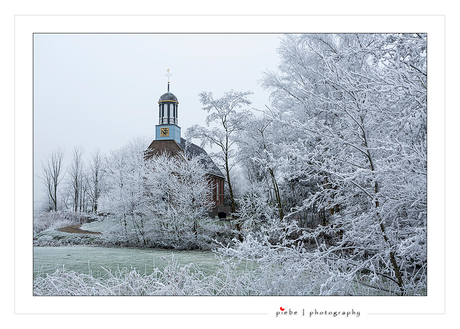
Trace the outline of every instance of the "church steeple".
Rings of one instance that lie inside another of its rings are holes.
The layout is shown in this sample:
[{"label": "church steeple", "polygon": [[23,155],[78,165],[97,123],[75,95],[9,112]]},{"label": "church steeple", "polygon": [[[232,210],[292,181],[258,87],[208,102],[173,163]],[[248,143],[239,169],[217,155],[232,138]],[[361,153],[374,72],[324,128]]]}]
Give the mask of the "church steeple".
[{"label": "church steeple", "polygon": [[174,94],[170,93],[170,83],[169,78],[171,75],[168,68],[168,73],[165,75],[168,77],[167,92],[160,97],[159,102],[159,125],[167,124],[171,124],[178,125],[178,105],[179,103],[177,98]]},{"label": "church steeple", "polygon": [[171,75],[168,68],[168,73],[165,75],[168,77],[167,92],[161,96],[158,102],[159,106],[159,125],[156,126],[156,139],[171,139],[175,140],[180,145],[180,128],[178,125],[178,107],[179,103],[177,97],[170,92],[170,83],[169,79]]}]

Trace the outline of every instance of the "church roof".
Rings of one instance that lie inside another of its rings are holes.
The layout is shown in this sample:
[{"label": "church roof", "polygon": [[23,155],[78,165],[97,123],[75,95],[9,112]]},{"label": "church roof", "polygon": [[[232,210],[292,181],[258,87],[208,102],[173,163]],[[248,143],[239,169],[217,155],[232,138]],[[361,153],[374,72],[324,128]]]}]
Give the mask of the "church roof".
[{"label": "church roof", "polygon": [[168,92],[164,94],[160,97],[160,98],[158,102],[171,101],[178,102],[178,101],[177,97],[173,94],[169,92]]},{"label": "church roof", "polygon": [[193,143],[189,142],[183,138],[181,138],[181,142],[180,146],[189,156],[193,157],[198,156],[202,156],[201,162],[206,169],[208,173],[225,179],[225,177],[220,170],[207,153],[204,149]]},{"label": "church roof", "polygon": [[174,156],[183,150],[188,156],[193,157],[200,156],[202,157],[200,161],[205,168],[207,173],[225,179],[225,177],[220,170],[207,153],[204,149],[193,143],[189,142],[183,138],[181,138],[181,142],[179,146],[176,141],[172,140],[154,140],[145,152],[146,159],[152,156],[155,154],[159,154],[163,152],[168,152]]}]

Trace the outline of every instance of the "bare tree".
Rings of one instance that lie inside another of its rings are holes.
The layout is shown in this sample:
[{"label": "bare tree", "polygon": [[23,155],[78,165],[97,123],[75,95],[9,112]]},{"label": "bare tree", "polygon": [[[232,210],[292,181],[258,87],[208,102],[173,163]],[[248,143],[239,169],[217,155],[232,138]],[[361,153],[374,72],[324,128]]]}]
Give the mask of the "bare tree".
[{"label": "bare tree", "polygon": [[96,150],[92,155],[90,159],[88,179],[88,191],[91,204],[93,212],[97,213],[98,207],[98,200],[101,194],[102,188],[102,181],[104,176],[103,165],[103,157],[100,150]]},{"label": "bare tree", "polygon": [[62,172],[62,167],[64,156],[64,151],[59,148],[50,153],[50,154],[46,159],[45,163],[42,162],[43,172],[43,177],[40,177],[44,183],[47,190],[52,210],[57,211],[58,209],[57,196],[58,186],[61,181],[63,177]]},{"label": "bare tree", "polygon": [[81,211],[81,201],[84,181],[83,164],[82,156],[83,152],[82,148],[74,148],[73,157],[69,170],[69,174],[70,176],[69,181],[71,188],[73,199],[73,203],[75,213],[80,209]]}]

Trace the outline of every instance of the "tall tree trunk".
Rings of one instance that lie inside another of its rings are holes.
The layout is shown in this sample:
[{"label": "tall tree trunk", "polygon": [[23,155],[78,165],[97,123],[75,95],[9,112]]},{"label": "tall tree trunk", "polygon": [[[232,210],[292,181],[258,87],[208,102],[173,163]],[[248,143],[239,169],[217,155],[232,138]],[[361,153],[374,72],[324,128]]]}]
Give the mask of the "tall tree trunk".
[{"label": "tall tree trunk", "polygon": [[[390,257],[390,261],[392,265],[397,280],[401,295],[404,295],[404,284],[400,270],[400,268],[396,260],[395,252],[394,251],[393,246],[386,233],[385,227],[380,216],[379,209],[380,204],[378,199],[379,187],[378,181],[374,177],[374,182],[375,204],[376,214],[380,229],[385,242],[388,244],[390,251],[389,253]],[[366,135],[363,128],[363,132],[362,136],[367,152],[367,157],[369,161],[370,168],[373,174],[375,174],[375,169],[373,159],[370,153],[368,146]]]},{"label": "tall tree trunk", "polygon": [[[230,177],[230,172],[228,163],[228,159],[226,156],[225,163],[226,173],[227,179],[227,183],[229,187],[229,191],[230,195],[231,203],[232,219],[235,220],[237,219],[235,214],[236,212],[236,205],[235,201],[231,182]],[[236,228],[239,233],[241,231],[241,227],[240,223],[236,222]],[[238,234],[238,239],[242,242],[242,238],[241,234]]]},{"label": "tall tree trunk", "polygon": [[284,212],[283,212],[281,199],[279,189],[273,170],[270,168],[268,168],[272,181],[273,186],[278,209],[280,218],[280,220],[283,220],[284,216]]}]

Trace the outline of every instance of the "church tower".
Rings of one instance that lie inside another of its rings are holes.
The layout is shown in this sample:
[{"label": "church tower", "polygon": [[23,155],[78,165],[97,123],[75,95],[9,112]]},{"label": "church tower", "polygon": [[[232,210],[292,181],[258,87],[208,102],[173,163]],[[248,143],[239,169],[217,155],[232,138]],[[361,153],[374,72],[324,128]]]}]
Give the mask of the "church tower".
[{"label": "church tower", "polygon": [[229,211],[224,205],[224,189],[225,177],[203,148],[182,138],[181,137],[181,129],[178,125],[178,100],[176,96],[169,91],[170,86],[169,78],[171,75],[168,68],[168,80],[167,93],[162,94],[158,102],[159,106],[159,124],[155,126],[155,138],[144,153],[144,158],[148,159],[159,154],[166,153],[172,156],[182,155],[184,151],[187,157],[200,157],[200,162],[206,170],[207,181],[212,191],[212,199],[214,203],[214,207],[208,212],[212,218],[218,214],[224,214]]},{"label": "church tower", "polygon": [[161,96],[158,102],[159,106],[159,124],[155,128],[155,140],[173,140],[180,145],[181,143],[181,129],[178,125],[178,107],[179,103],[177,97],[170,92],[170,83],[169,78],[171,75],[168,68],[168,74],[166,75],[168,78],[167,92]]}]

